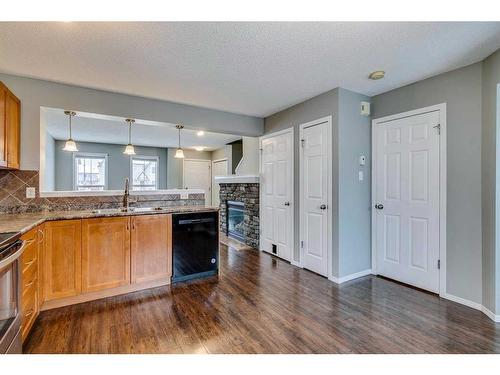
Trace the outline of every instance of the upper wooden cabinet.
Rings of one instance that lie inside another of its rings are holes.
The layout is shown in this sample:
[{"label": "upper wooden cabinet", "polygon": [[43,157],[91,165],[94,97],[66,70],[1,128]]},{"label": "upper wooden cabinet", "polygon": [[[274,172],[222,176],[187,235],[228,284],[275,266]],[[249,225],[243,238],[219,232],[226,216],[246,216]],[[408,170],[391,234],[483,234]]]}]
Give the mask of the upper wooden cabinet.
[{"label": "upper wooden cabinet", "polygon": [[82,220],[82,293],[93,292],[125,285],[130,283],[130,217],[112,217],[110,218],[95,218]]},{"label": "upper wooden cabinet", "polygon": [[172,272],[172,232],[171,227],[172,219],[172,215],[146,215],[144,216],[135,216],[131,218],[132,222],[131,245],[131,263],[132,274],[131,278],[133,283],[145,282],[160,279],[170,279]]},{"label": "upper wooden cabinet", "polygon": [[43,256],[43,260],[44,264],[43,271],[44,297],[46,301],[77,295],[81,293],[81,220],[64,220],[62,221],[54,221],[45,223],[45,250]]},{"label": "upper wooden cabinet", "polygon": [[0,81],[0,168],[19,169],[20,163],[20,129],[21,101]]}]

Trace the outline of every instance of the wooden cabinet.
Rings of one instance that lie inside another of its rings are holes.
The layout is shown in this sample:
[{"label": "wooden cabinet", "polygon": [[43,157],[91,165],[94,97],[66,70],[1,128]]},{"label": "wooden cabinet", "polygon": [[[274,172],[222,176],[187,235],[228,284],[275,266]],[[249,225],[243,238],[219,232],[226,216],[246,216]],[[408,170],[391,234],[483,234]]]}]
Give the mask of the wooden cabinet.
[{"label": "wooden cabinet", "polygon": [[0,168],[19,169],[20,163],[20,127],[21,105],[20,100],[0,81]]},{"label": "wooden cabinet", "polygon": [[82,220],[82,292],[84,293],[97,291],[122,286],[130,283],[130,217],[113,217],[111,218],[95,218]]},{"label": "wooden cabinet", "polygon": [[132,223],[131,242],[131,278],[133,283],[146,282],[164,278],[170,280],[172,272],[172,228],[171,230],[172,219],[172,215],[147,215],[145,216],[136,216],[131,218]]},{"label": "wooden cabinet", "polygon": [[22,312],[21,324],[22,324],[21,330],[22,340],[24,341],[39,313],[39,305],[40,301],[39,292],[39,264],[38,233],[38,229],[33,229],[22,236],[21,239],[26,242],[25,249],[21,258],[21,262],[22,282],[21,286],[22,292],[21,302]]},{"label": "wooden cabinet", "polygon": [[43,269],[45,242],[45,235],[44,230],[45,226],[46,225],[42,224],[37,227],[38,252],[38,286],[39,284],[38,293],[38,307],[40,311],[42,304],[44,300],[44,290],[43,286],[44,274]]},{"label": "wooden cabinet", "polygon": [[77,295],[81,293],[81,220],[65,220],[61,221],[54,221],[45,223],[45,245],[43,274],[44,296],[45,301]]}]

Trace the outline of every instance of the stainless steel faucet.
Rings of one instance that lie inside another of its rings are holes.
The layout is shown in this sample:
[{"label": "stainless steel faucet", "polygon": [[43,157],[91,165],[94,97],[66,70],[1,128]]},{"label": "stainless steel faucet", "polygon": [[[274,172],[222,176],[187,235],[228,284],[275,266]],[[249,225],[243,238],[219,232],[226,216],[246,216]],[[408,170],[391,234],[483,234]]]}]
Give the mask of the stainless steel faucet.
[{"label": "stainless steel faucet", "polygon": [[125,178],[125,186],[123,200],[123,208],[127,210],[129,209],[129,178]]}]

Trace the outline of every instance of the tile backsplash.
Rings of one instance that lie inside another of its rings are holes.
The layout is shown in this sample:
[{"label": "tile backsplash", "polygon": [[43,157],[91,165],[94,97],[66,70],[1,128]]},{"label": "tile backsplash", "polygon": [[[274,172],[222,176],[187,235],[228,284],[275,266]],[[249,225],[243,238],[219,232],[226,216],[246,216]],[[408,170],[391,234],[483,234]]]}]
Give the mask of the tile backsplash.
[{"label": "tile backsplash", "polygon": [[[39,192],[39,175],[38,171],[21,170],[0,170],[0,212],[7,213],[35,212],[40,211],[79,210],[91,209],[114,208],[121,207],[123,195],[109,196],[65,197],[40,197]],[[189,205],[202,205],[205,203],[204,194],[189,194],[189,199],[180,199],[180,194],[142,194],[130,196],[130,206],[135,207],[152,206],[150,207]],[[26,187],[33,187],[37,190],[35,198],[26,198]]]}]

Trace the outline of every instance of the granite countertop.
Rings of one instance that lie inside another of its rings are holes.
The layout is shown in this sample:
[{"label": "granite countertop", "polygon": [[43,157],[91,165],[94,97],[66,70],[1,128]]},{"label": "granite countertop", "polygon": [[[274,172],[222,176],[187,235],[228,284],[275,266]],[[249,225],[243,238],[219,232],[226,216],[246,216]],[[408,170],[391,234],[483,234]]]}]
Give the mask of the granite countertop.
[{"label": "granite countertop", "polygon": [[117,209],[91,210],[71,211],[46,211],[29,213],[9,214],[0,213],[0,233],[7,232],[18,232],[25,233],[35,227],[47,221],[78,219],[90,218],[107,217],[129,216],[158,214],[181,213],[219,211],[218,207],[201,205],[199,206],[175,206],[162,208],[162,210],[141,211],[140,207],[137,211],[130,211],[122,212]]}]

